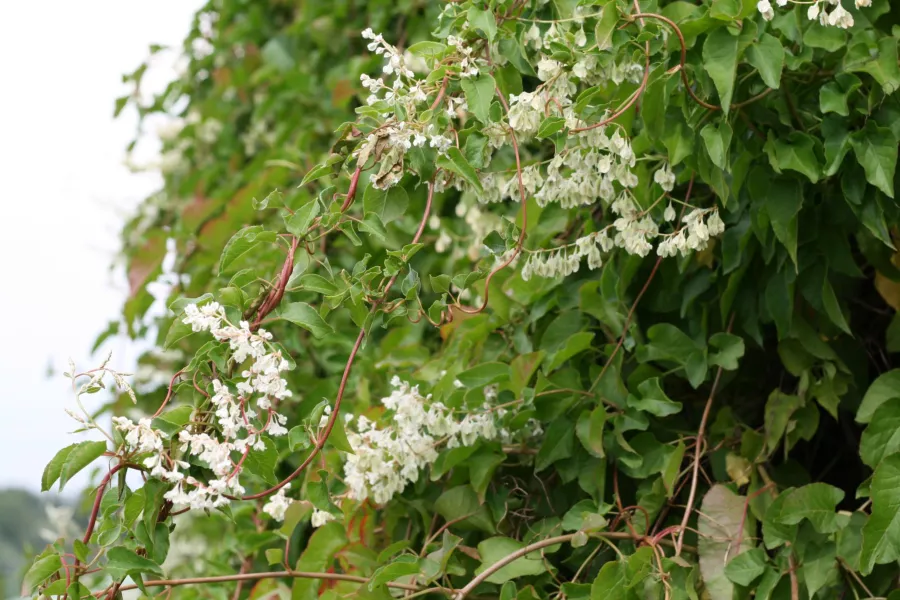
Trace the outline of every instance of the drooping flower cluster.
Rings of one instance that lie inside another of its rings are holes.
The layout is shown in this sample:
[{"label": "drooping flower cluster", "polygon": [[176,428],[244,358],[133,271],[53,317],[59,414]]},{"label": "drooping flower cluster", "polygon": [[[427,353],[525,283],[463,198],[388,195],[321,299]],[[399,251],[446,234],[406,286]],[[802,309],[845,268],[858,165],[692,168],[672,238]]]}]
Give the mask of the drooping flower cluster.
[{"label": "drooping flower cluster", "polygon": [[491,440],[506,437],[508,433],[497,427],[498,412],[467,413],[461,420],[455,419],[451,410],[439,402],[430,402],[431,396],[421,396],[417,387],[394,377],[391,384],[394,389],[388,397],[382,399],[382,404],[392,415],[392,424],[381,428],[363,415],[356,418],[357,432],[348,432],[348,440],[355,453],[348,455],[344,468],[344,479],[349,488],[349,497],[361,501],[370,497],[378,504],[386,503],[409,483],[417,480],[420,471],[434,462],[438,456],[438,447],[444,445],[448,448],[473,445],[478,439]]},{"label": "drooping flower cluster", "polygon": [[[176,505],[194,508],[215,508],[229,502],[227,495],[240,495],[245,492],[239,480],[245,459],[251,449],[262,450],[266,448],[264,435],[276,436],[285,435],[287,418],[273,409],[278,403],[292,395],[280,373],[289,368],[289,364],[277,349],[271,348],[272,335],[263,329],[253,332],[247,322],[241,321],[237,327],[227,321],[223,307],[214,301],[201,306],[194,304],[186,306],[182,320],[196,332],[209,331],[217,341],[227,343],[234,361],[239,365],[251,359],[250,366],[243,370],[234,390],[217,378],[212,381],[214,395],[209,398],[215,420],[202,430],[182,429],[177,435],[178,447],[174,450],[169,448],[171,441],[165,433],[153,428],[151,419],[143,418],[136,424],[124,417],[114,417],[115,427],[123,432],[127,450],[140,454],[150,453],[143,464],[151,469],[150,474],[176,485],[164,496]],[[182,457],[192,456],[211,470],[215,477],[209,481],[202,482],[181,472],[190,466]],[[263,423],[260,427],[253,424],[257,419]]]},{"label": "drooping flower cluster", "polygon": [[[854,25],[853,15],[843,7],[842,0],[815,0],[811,3],[807,2],[796,2],[792,0],[776,0],[776,5],[783,8],[790,3],[809,5],[807,9],[807,18],[813,21],[817,20],[823,26],[834,26],[844,29],[848,29]],[[757,10],[768,22],[774,18],[775,12],[769,0],[758,0]],[[871,6],[871,0],[855,0],[855,5],[857,9]],[[833,7],[829,13],[829,6]]]},{"label": "drooping flower cluster", "polygon": [[[438,131],[433,123],[423,123],[415,118],[434,87],[423,79],[417,79],[408,56],[386,42],[381,34],[374,33],[370,27],[362,32],[362,37],[371,41],[367,46],[369,50],[384,56],[383,74],[394,78],[390,85],[381,78],[374,78],[365,73],[360,76],[361,84],[370,92],[366,102],[370,106],[388,107],[388,112],[381,115],[390,119],[367,136],[365,141],[354,153],[358,165],[363,165],[371,158],[380,163],[377,171],[369,181],[376,189],[387,189],[398,183],[404,174],[404,156],[411,148],[429,146],[443,155],[454,141],[446,132]],[[462,55],[460,65],[465,65],[463,71],[468,77],[478,72],[470,56],[472,51],[457,40],[457,49]],[[447,115],[452,119],[457,117],[467,109],[464,99],[448,98]],[[401,120],[394,116],[400,111],[406,117]]]},{"label": "drooping flower cluster", "polygon": [[261,510],[270,515],[275,521],[283,521],[287,510],[292,503],[291,499],[286,497],[286,492],[291,484],[286,484],[275,494],[270,497]]}]

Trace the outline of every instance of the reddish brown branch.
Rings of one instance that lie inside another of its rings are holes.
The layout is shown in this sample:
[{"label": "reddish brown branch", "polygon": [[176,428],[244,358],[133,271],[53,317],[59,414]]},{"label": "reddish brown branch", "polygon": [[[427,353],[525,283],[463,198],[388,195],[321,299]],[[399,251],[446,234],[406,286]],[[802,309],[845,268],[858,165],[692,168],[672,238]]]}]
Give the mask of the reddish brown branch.
[{"label": "reddish brown branch", "polygon": [[[240,500],[252,500],[262,498],[276,492],[289,483],[302,473],[315,458],[324,446],[333,429],[339,414],[342,400],[344,396],[351,369],[366,333],[364,326],[360,331],[346,363],[335,400],[335,404],[323,431],[317,439],[309,456],[286,478],[274,486],[261,492],[241,497]],[[411,243],[418,243],[424,231],[431,210],[434,188],[432,181],[428,187],[426,206],[417,231]],[[397,274],[388,281],[383,291],[382,299],[375,302],[371,310],[373,313],[385,298],[397,279]]]},{"label": "reddish brown branch", "polygon": [[[484,288],[483,301],[480,307],[473,309],[457,304],[458,309],[467,314],[478,314],[486,309],[489,299],[489,286],[492,279],[497,273],[512,263],[521,252],[526,234],[527,224],[527,201],[523,179],[519,148],[514,131],[510,128],[509,133],[515,156],[517,180],[520,195],[521,213],[521,227],[514,251],[508,258],[490,272],[486,278]],[[495,88],[496,93],[499,97],[507,113],[509,112],[509,107],[499,88]]]},{"label": "reddish brown branch", "polygon": [[106,488],[112,476],[126,465],[121,464],[117,464],[110,469],[101,482],[97,490],[94,503],[92,508],[85,534],[82,539],[83,544],[88,544],[93,532],[97,519],[103,495]]},{"label": "reddish brown branch", "polygon": [[[700,467],[700,461],[703,454],[704,437],[707,424],[723,370],[721,365],[717,371],[712,387],[703,411],[695,443],[690,491],[681,524],[681,528],[676,542],[675,551],[676,556],[680,555],[683,543],[684,536],[693,507],[695,501]],[[730,332],[733,324],[734,316],[733,314],[726,330]]]},{"label": "reddish brown branch", "polygon": [[163,410],[170,400],[173,392],[173,388],[175,381],[180,375],[184,373],[184,368],[175,373],[172,378],[171,378],[166,397],[157,410],[152,416],[152,418],[156,418],[161,414]]},{"label": "reddish brown branch", "polygon": [[350,208],[354,201],[357,193],[358,183],[362,170],[362,165],[358,165],[351,178],[350,183],[346,197],[340,209],[340,212],[344,212]]},{"label": "reddish brown branch", "polygon": [[293,268],[295,253],[300,241],[297,237],[292,236],[291,243],[288,253],[284,262],[276,284],[258,310],[256,318],[251,327],[254,330],[258,329],[262,320],[278,306],[284,295]]}]

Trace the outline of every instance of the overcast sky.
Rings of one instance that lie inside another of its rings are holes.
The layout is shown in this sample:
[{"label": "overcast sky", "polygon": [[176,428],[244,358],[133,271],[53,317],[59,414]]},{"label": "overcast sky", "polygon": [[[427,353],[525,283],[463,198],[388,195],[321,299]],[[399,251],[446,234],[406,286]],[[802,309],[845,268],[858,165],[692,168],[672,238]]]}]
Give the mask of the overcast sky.
[{"label": "overcast sky", "polygon": [[[127,291],[123,274],[108,269],[118,251],[118,228],[137,202],[161,185],[154,174],[133,174],[123,166],[124,151],[136,128],[136,113],[130,112],[118,120],[112,120],[114,99],[128,92],[120,78],[145,60],[151,42],[177,46],[188,31],[193,13],[202,3],[197,0],[44,0],[40,2],[0,2],[0,71],[3,81],[0,97],[0,344],[0,487],[39,489],[42,470],[58,449],[79,439],[68,433],[76,427],[63,409],[75,408],[69,382],[61,376],[70,355],[80,367],[96,366],[97,357],[89,358],[90,344],[112,316],[117,315]],[[159,88],[174,75],[174,57],[163,55],[150,73],[149,85]],[[125,341],[111,343],[116,368],[130,369],[135,357]],[[155,143],[145,143],[142,154],[156,152]],[[51,365],[57,374],[47,378]]]}]

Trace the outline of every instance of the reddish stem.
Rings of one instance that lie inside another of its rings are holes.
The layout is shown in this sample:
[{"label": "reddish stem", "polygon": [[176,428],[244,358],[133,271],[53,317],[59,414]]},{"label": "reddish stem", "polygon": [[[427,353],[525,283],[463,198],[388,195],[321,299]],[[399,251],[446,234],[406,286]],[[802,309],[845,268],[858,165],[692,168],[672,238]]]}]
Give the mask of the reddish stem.
[{"label": "reddish stem", "polygon": [[[351,369],[365,336],[364,326],[360,331],[346,363],[339,386],[335,401],[335,405],[322,433],[318,438],[309,456],[286,478],[274,486],[266,490],[239,498],[241,500],[253,500],[265,497],[276,492],[300,475],[312,462],[324,446],[333,429],[340,412],[340,408],[345,392]],[[418,243],[424,231],[431,210],[434,188],[432,181],[429,185],[425,210],[416,233],[411,243]],[[397,278],[396,274],[387,284],[384,289],[382,299],[386,297]],[[372,308],[373,313],[378,307],[382,300],[377,300]],[[229,496],[225,496],[231,499],[239,499]]]},{"label": "reddish stem", "polygon": [[167,404],[170,400],[173,392],[173,388],[175,381],[180,375],[184,373],[184,368],[175,373],[171,379],[168,388],[167,394],[164,400],[157,410],[152,416],[152,418],[156,418],[160,415]]},{"label": "reddish stem", "polygon": [[356,169],[351,177],[350,183],[346,197],[340,209],[340,212],[345,212],[354,202],[357,190],[359,180],[362,170],[362,165],[356,167]]},{"label": "reddish stem", "polygon": [[97,491],[85,534],[81,541],[85,544],[88,544],[95,527],[104,491],[112,476],[120,470],[125,465],[121,464],[117,464],[110,469],[101,482]]},{"label": "reddish stem", "polygon": [[[521,252],[526,234],[527,224],[527,202],[523,180],[520,156],[517,140],[514,132],[510,128],[510,137],[514,151],[521,208],[521,227],[519,236],[517,240],[514,252],[503,262],[491,271],[486,278],[484,288],[482,305],[476,309],[472,309],[456,304],[459,310],[467,314],[477,314],[483,312],[488,305],[489,297],[489,286],[492,279],[497,273],[512,263]],[[495,88],[498,95],[507,113],[509,112],[508,104],[499,88]]]}]

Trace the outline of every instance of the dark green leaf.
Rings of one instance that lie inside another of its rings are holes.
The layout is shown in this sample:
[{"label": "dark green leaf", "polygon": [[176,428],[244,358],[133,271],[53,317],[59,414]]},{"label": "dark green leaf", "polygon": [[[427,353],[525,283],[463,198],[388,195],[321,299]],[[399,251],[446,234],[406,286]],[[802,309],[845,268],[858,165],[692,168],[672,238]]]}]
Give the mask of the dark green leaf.
[{"label": "dark green leaf", "polygon": [[333,328],[326,322],[322,318],[316,310],[308,304],[303,302],[296,302],[287,305],[279,311],[278,317],[288,321],[306,329],[312,333],[316,338],[321,338],[333,332]]}]

